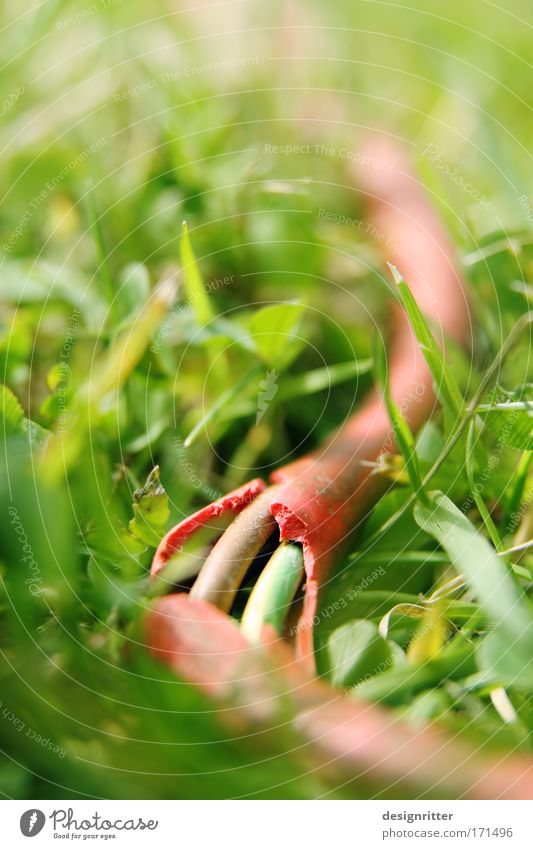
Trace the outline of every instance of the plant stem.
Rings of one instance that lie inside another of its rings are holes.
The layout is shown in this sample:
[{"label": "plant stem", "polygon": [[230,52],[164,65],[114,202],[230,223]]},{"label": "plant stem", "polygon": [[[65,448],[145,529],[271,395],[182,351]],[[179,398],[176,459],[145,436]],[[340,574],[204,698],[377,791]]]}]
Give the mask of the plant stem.
[{"label": "plant stem", "polygon": [[[501,347],[499,353],[486,372],[475,395],[467,407],[463,418],[453,433],[437,459],[422,480],[422,485],[426,487],[458,443],[470,421],[476,414],[477,408],[488,387],[499,370],[505,357],[526,327],[533,325],[533,310],[521,317]],[[417,494],[413,493],[402,506],[385,522],[372,535],[366,542],[365,548],[368,548],[383,537],[386,532],[403,516],[416,500]]]}]

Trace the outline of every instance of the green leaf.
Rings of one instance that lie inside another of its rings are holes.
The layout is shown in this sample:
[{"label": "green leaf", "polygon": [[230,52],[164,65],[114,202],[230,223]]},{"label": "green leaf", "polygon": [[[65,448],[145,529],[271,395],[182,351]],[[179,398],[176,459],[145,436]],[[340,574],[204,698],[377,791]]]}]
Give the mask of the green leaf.
[{"label": "green leaf", "polygon": [[409,704],[405,707],[405,714],[411,722],[425,724],[446,714],[453,706],[453,700],[449,694],[442,689],[435,689],[433,690],[427,690],[419,695]]},{"label": "green leaf", "polygon": [[7,386],[0,384],[0,415],[2,419],[2,435],[11,435],[22,432],[24,425],[24,411],[20,403],[14,394]]},{"label": "green leaf", "polygon": [[461,392],[453,374],[447,363],[441,350],[434,338],[428,323],[419,307],[409,287],[395,266],[389,263],[391,270],[405,309],[414,332],[431,372],[439,399],[454,421],[461,417],[464,405]]},{"label": "green leaf", "polygon": [[248,322],[249,330],[257,351],[262,360],[270,367],[281,369],[285,368],[297,355],[303,343],[298,334],[304,309],[303,305],[294,303],[284,303],[264,307],[254,313]]},{"label": "green leaf", "polygon": [[0,384],[0,437],[4,438],[23,435],[28,441],[30,446],[36,448],[43,444],[50,435],[48,431],[38,424],[25,417],[23,409],[14,393],[6,385]]},{"label": "green leaf", "polygon": [[159,477],[159,467],[155,466],[149,475],[144,486],[134,492],[133,517],[129,524],[129,531],[136,538],[150,546],[157,546],[165,531],[170,512],[167,495]]},{"label": "green leaf", "polygon": [[356,620],[347,623],[333,631],[328,640],[327,650],[331,681],[334,686],[343,687],[351,687],[361,681],[381,674],[393,665],[395,658],[395,652],[390,643],[383,639],[379,634],[377,626],[371,622],[363,620]]},{"label": "green leaf", "polygon": [[374,362],[370,359],[361,359],[336,364],[323,368],[313,370],[294,376],[287,376],[281,385],[278,400],[289,400],[324,390],[369,372]]},{"label": "green leaf", "polygon": [[530,383],[513,391],[508,391],[500,387],[495,388],[489,395],[486,403],[478,407],[486,426],[500,442],[519,450],[533,451],[533,387]]},{"label": "green leaf", "polygon": [[415,694],[448,680],[460,680],[476,672],[475,647],[469,643],[461,641],[456,645],[457,638],[436,656],[420,664],[412,665],[398,665],[383,674],[360,683],[351,691],[356,698],[371,701],[381,701],[393,704],[409,704]]},{"label": "green leaf", "polygon": [[[434,536],[447,553],[458,572],[462,573],[492,624],[490,664],[504,673],[508,670],[508,655],[512,654],[514,661],[513,679],[515,686],[525,685],[533,687],[533,662],[531,658],[531,648],[533,637],[533,612],[509,566],[502,557],[498,556],[487,540],[449,498],[441,492],[430,493],[431,506],[416,504],[414,510],[415,521],[428,533]],[[498,657],[502,659],[502,664],[495,664]],[[483,658],[487,663],[487,653],[482,653]],[[514,679],[518,669],[520,674]],[[494,651],[495,644],[499,650]]]},{"label": "green leaf", "polygon": [[63,263],[56,265],[47,261],[5,260],[2,266],[2,300],[16,305],[42,303],[53,301],[61,301],[73,308],[74,315],[82,313],[87,327],[98,330],[104,321],[107,310],[105,302],[90,284],[90,279],[81,273],[78,268],[70,268]]}]

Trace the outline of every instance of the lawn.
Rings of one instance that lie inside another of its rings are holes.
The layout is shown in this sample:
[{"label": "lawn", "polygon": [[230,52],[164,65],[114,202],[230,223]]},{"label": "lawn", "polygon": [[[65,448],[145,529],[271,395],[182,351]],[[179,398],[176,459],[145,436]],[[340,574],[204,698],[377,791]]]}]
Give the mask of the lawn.
[{"label": "lawn", "polygon": [[[532,133],[529,4],[513,0],[503,8],[487,2],[232,2],[184,7],[174,0],[21,1],[2,4],[0,123],[0,401],[3,449],[0,455],[0,790],[5,798],[341,798],[457,796],[457,785],[446,781],[446,759],[435,765],[435,779],[399,784],[414,755],[399,756],[392,777],[325,754],[298,720],[297,683],[269,666],[270,708],[264,713],[242,708],[243,693],[215,694],[154,656],[147,621],[170,587],[150,579],[150,568],[163,536],[185,517],[247,483],[315,450],[359,408],[373,388],[385,396],[391,431],[389,449],[365,465],[377,493],[347,533],[319,587],[312,642],[316,675],[345,708],[385,711],[400,736],[438,727],[446,739],[494,765],[507,756],[529,765],[533,724],[533,374],[531,362],[533,279]],[[403,150],[453,246],[454,263],[464,283],[467,329],[461,338],[429,314],[410,266],[414,242],[389,242],[372,218],[360,179],[366,170],[377,177],[364,145],[378,134]],[[289,615],[273,622],[293,650],[302,596],[300,548],[296,545],[277,569],[291,581],[251,593],[268,555],[254,557],[230,611],[235,627],[257,640],[268,591]],[[427,361],[436,399],[424,422],[414,423],[394,400],[390,303],[395,300]],[[190,587],[190,566],[181,559],[171,581]]]}]

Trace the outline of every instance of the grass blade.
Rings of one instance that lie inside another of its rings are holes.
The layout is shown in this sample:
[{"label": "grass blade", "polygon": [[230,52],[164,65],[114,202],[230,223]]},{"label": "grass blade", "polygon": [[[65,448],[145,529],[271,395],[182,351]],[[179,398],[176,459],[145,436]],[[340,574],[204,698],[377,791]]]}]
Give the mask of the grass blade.
[{"label": "grass blade", "polygon": [[501,551],[503,546],[501,538],[488,509],[484,502],[475,480],[474,463],[474,459],[475,445],[474,441],[476,433],[475,419],[472,419],[468,428],[465,463],[468,482],[474,500],[480,514],[489,534],[493,544],[497,551]]},{"label": "grass blade", "polygon": [[[276,404],[331,389],[332,387],[348,381],[352,378],[367,373],[371,370],[373,361],[369,359],[359,360],[353,360],[327,367],[313,370],[293,376],[287,375],[281,383],[275,398]],[[253,400],[244,400],[233,405],[224,412],[222,419],[233,419],[255,414],[257,409],[257,402]]]},{"label": "grass blade", "polygon": [[434,338],[429,326],[408,285],[395,266],[389,263],[393,277],[399,292],[406,312],[414,332],[431,372],[439,399],[451,415],[453,422],[462,416],[464,402],[461,392],[440,348]]},{"label": "grass blade", "polygon": [[262,369],[262,364],[256,364],[238,380],[222,393],[212,405],[207,412],[193,428],[184,441],[184,446],[188,447],[193,444],[202,430],[211,422],[217,418],[222,409],[244,389]]},{"label": "grass blade", "polygon": [[108,260],[108,253],[102,227],[102,216],[99,212],[94,194],[94,189],[91,180],[87,192],[87,201],[86,201],[89,223],[94,235],[96,245],[100,264],[98,269],[103,293],[105,299],[109,305],[111,316],[108,313],[108,318],[114,315],[114,310],[113,305],[115,294],[112,276]]},{"label": "grass blade", "polygon": [[392,396],[389,379],[389,372],[386,352],[379,339],[375,347],[375,355],[374,359],[378,373],[378,379],[382,385],[385,402],[398,445],[403,456],[406,468],[412,488],[424,503],[429,503],[423,487],[413,434],[407,422]]},{"label": "grass blade", "polygon": [[533,680],[533,672],[531,660],[531,644],[533,636],[533,611],[506,561],[497,554],[486,539],[452,501],[440,491],[430,492],[431,506],[415,504],[414,517],[420,527],[435,538],[448,554],[453,565],[463,575],[476,596],[480,605],[492,623],[492,631],[489,635],[491,651],[497,650],[500,659],[510,651],[513,656],[515,672],[519,668],[522,683],[530,687]]},{"label": "grass blade", "polygon": [[186,222],[184,221],[182,227],[182,234],[180,244],[180,252],[183,274],[183,279],[187,297],[195,315],[197,321],[200,326],[207,325],[215,317],[198,266],[192,247]]},{"label": "grass blade", "polygon": [[[187,224],[184,220],[180,245],[180,252],[184,284],[188,301],[194,313],[198,326],[202,328],[208,326],[216,316],[211,306],[206,287],[202,278],[190,239]],[[227,361],[224,349],[225,345],[218,340],[213,339],[206,342],[206,346],[209,358],[212,381],[215,386],[226,386],[229,380],[229,373]]]}]

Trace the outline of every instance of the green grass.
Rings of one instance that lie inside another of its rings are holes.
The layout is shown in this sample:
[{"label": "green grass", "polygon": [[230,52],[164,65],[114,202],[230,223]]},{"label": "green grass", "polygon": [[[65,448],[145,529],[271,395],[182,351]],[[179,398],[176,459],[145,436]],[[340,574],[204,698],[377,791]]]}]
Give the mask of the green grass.
[{"label": "green grass", "polygon": [[[415,441],[397,417],[403,455],[392,459],[396,486],[377,504],[359,540],[340,562],[318,599],[321,611],[344,599],[316,628],[320,672],[415,722],[436,719],[481,747],[531,752],[532,682],[524,640],[531,626],[533,479],[531,471],[531,306],[533,286],[530,175],[529,46],[526,3],[516,0],[502,12],[482,1],[408,6],[384,2],[303,4],[297,39],[280,30],[284,4],[233,4],[230,11],[190,15],[162,0],[90,6],[60,0],[43,4],[11,3],[1,12],[0,335],[2,434],[0,481],[0,793],[15,798],[80,797],[366,797],[372,790],[361,780],[342,788],[300,748],[283,706],[270,728],[232,737],[207,699],[152,660],[143,648],[143,622],[151,598],[147,575],[156,542],[172,524],[222,493],[319,445],[371,387],[375,325],[384,330],[389,277],[378,242],[361,224],[361,200],[350,185],[349,164],[367,127],[381,127],[403,139],[452,237],[468,286],[473,331],[471,351],[451,349],[444,363],[404,282],[400,292],[452,412],[445,425],[440,410]],[[272,396],[258,422],[257,398],[271,382]],[[424,641],[421,628],[430,621],[440,640]],[[502,687],[516,717],[498,709]],[[297,145],[297,153],[275,153],[275,145]],[[333,96],[340,119],[328,119]]]}]

